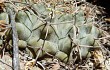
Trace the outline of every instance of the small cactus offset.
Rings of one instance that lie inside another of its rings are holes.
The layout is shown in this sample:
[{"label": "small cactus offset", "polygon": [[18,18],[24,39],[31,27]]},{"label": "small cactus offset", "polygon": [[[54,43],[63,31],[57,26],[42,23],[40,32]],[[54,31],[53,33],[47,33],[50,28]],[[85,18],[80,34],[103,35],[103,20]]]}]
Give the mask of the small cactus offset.
[{"label": "small cactus offset", "polygon": [[[90,52],[91,50],[96,49],[100,49],[101,46],[100,45],[101,43],[98,38],[104,36],[103,30],[101,30],[97,24],[97,21],[95,20],[97,17],[95,11],[92,9],[91,11],[91,7],[87,12],[87,8],[88,8],[86,4],[82,5],[83,4],[78,5],[78,4],[71,0],[62,0],[58,2],[51,2],[47,0],[39,2],[37,2],[34,4],[29,3],[29,6],[23,8],[17,11],[15,20],[16,22],[16,26],[19,40],[18,43],[19,48],[26,48],[27,53],[32,57],[35,58],[38,56],[38,58],[45,56],[48,53],[56,57],[65,62],[66,62],[72,58],[74,57],[78,57],[78,59],[81,59],[87,57],[91,57],[92,54]],[[8,22],[9,24],[9,18],[7,13],[3,12],[1,13],[0,14],[0,20],[5,20],[7,24]],[[21,3],[22,4],[17,3],[17,7],[24,6],[26,6]],[[41,50],[40,54],[38,54],[38,51]],[[2,41],[1,39],[0,42]],[[77,53],[78,55],[75,54]],[[7,4],[6,5],[7,7]],[[6,9],[7,11],[7,8]],[[71,55],[72,54],[74,55]]]}]

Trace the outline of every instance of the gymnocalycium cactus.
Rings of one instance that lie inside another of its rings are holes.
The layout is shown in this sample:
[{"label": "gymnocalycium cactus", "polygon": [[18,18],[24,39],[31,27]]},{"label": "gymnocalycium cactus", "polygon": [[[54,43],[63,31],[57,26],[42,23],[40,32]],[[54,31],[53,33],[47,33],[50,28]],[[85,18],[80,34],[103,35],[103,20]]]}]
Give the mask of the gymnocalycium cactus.
[{"label": "gymnocalycium cactus", "polygon": [[[16,26],[19,39],[19,46],[22,47],[22,46],[25,47],[27,46],[27,51],[30,55],[30,56],[34,57],[38,56],[41,57],[45,55],[47,53],[54,55],[58,58],[62,60],[63,61],[67,62],[67,59],[68,61],[72,49],[76,48],[76,46],[79,46],[79,49],[77,49],[79,53],[80,56],[84,57],[88,54],[90,49],[99,47],[100,42],[97,40],[96,39],[100,37],[102,35],[102,31],[92,23],[94,23],[94,18],[90,17],[86,17],[85,15],[85,11],[80,7],[82,6],[77,6],[77,10],[76,8],[73,4],[71,9],[68,6],[64,5],[64,7],[57,7],[61,5],[59,5],[56,7],[54,7],[50,5],[49,6],[42,2],[41,3],[33,4],[30,9],[29,7],[27,10],[20,10],[16,15]],[[7,16],[4,18],[3,17],[1,12],[0,16],[0,20],[1,19],[3,18],[3,19],[7,20]],[[39,55],[38,54],[39,48],[43,48],[42,49]],[[25,45],[22,44],[24,43]],[[88,46],[90,47],[87,47]]]}]

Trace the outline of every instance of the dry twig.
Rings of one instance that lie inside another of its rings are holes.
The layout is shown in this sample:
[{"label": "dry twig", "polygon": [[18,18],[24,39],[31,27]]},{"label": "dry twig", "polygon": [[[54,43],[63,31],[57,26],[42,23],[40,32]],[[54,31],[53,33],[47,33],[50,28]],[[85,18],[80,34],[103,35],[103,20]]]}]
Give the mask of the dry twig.
[{"label": "dry twig", "polygon": [[12,32],[13,44],[13,69],[16,70],[20,70],[19,59],[19,55],[18,42],[18,37],[16,28],[15,23],[15,14],[13,10],[8,8],[7,9],[9,15],[10,21],[10,23],[12,27],[12,30],[13,34]]}]

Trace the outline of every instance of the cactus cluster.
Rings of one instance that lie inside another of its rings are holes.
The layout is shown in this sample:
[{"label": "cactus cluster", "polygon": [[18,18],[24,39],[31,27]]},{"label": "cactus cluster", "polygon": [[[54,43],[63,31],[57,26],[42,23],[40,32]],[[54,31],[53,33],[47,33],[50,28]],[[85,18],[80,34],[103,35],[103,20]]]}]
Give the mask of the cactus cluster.
[{"label": "cactus cluster", "polygon": [[[74,50],[80,53],[78,54],[82,57],[85,57],[89,52],[91,48],[95,48],[93,49],[100,47],[100,42],[96,39],[100,37],[101,37],[103,33],[101,29],[100,29],[94,24],[95,22],[95,18],[91,17],[87,17],[85,14],[85,12],[81,5],[79,6],[77,6],[70,4],[70,6],[62,4],[63,6],[60,5],[60,3],[54,7],[50,5],[47,5],[43,2],[40,3],[32,4],[31,8],[26,9],[28,10],[21,10],[17,12],[15,20],[16,21],[16,25],[19,41],[18,43],[19,47],[27,48],[26,49],[30,56],[35,57],[37,57],[36,56],[41,57],[48,53],[52,55],[54,55],[61,60],[66,62],[69,58],[71,51],[77,47],[77,50]],[[0,19],[5,20],[9,23],[9,19],[7,13],[1,13],[0,15]],[[42,49],[40,53],[39,56],[38,55],[38,52],[41,47]],[[6,16],[3,16],[4,15]]]}]

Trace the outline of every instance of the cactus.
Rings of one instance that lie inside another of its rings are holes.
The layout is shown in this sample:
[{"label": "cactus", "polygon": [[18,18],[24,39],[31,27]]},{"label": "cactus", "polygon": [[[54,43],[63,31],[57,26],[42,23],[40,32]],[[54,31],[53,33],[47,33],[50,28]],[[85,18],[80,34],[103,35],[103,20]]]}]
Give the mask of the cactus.
[{"label": "cactus", "polygon": [[[45,56],[46,52],[56,56],[57,57],[65,62],[67,61],[70,55],[72,49],[76,47],[74,46],[79,46],[80,51],[80,55],[83,57],[85,57],[88,53],[91,48],[87,48],[86,46],[91,46],[96,47],[94,46],[99,46],[99,44],[100,42],[94,39],[101,37],[100,36],[102,35],[102,31],[92,23],[94,19],[90,17],[86,18],[84,14],[84,10],[80,8],[82,7],[80,6],[76,7],[78,8],[77,12],[75,12],[73,11],[77,11],[76,10],[72,8],[71,9],[73,12],[71,13],[65,12],[65,8],[62,7],[58,8],[60,7],[53,8],[53,5],[52,8],[50,4],[50,6],[48,6],[43,3],[36,3],[38,4],[33,4],[32,7],[35,11],[31,10],[33,9],[25,10],[20,10],[16,15],[16,26],[19,39],[19,47],[25,47],[27,44],[27,51],[32,57],[36,57],[37,53],[40,47],[41,48],[44,50],[44,51],[40,53],[39,57]],[[7,21],[8,21],[8,17],[6,15],[5,19],[2,15],[4,14],[0,14],[0,19],[2,19],[2,17]],[[83,45],[86,47],[84,47],[80,46]],[[37,14],[35,12],[36,10]],[[23,44],[20,44],[21,43]]]}]

